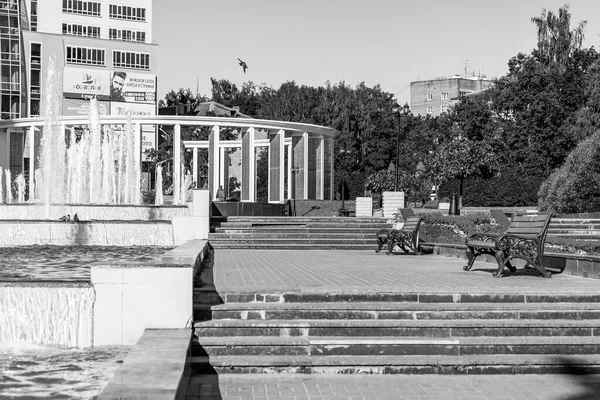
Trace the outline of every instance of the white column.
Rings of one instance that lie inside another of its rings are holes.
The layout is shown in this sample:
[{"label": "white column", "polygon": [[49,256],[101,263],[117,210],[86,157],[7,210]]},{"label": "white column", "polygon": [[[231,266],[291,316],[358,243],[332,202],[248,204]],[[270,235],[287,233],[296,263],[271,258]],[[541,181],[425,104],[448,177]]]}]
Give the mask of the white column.
[{"label": "white column", "polygon": [[33,125],[28,128],[29,142],[29,184],[28,182],[29,190],[29,200],[31,203],[35,196],[35,166],[34,162],[35,156],[35,128]]},{"label": "white column", "polygon": [[256,177],[255,158],[255,149],[254,145],[255,141],[255,128],[249,127],[246,132],[242,134],[241,163],[241,196],[240,198],[242,202],[254,202],[256,198],[255,193],[255,181]]},{"label": "white column", "polygon": [[330,182],[328,183],[330,187],[330,200],[334,200],[335,198],[335,185],[334,187],[335,178],[334,174],[335,168],[334,159],[335,161],[334,152],[334,144],[333,139],[330,139],[330,166],[329,168],[331,169],[330,176]]},{"label": "white column", "polygon": [[219,157],[218,162],[219,170],[218,176],[219,178],[217,183],[225,189],[226,184],[225,183],[226,179],[225,174],[226,167],[225,166],[225,148],[223,147],[219,147]]},{"label": "white column", "polygon": [[316,181],[319,186],[316,191],[317,195],[317,199],[324,200],[325,196],[324,195],[325,184],[324,180],[325,180],[324,166],[325,164],[324,159],[325,153],[324,149],[325,145],[324,139],[322,135],[317,135],[320,137],[318,150],[319,156],[317,159],[319,163],[316,168]]},{"label": "white column", "polygon": [[304,154],[303,161],[303,168],[304,172],[303,177],[304,182],[303,183],[303,190],[302,199],[308,199],[308,195],[309,191],[308,189],[309,181],[309,134],[305,131],[302,136],[303,136],[303,150]]},{"label": "white column", "polygon": [[173,204],[177,205],[181,204],[181,187],[180,189],[181,181],[181,128],[179,124],[174,125],[173,146]]},{"label": "white column", "polygon": [[288,164],[287,166],[286,175],[288,177],[287,186],[287,199],[291,199],[292,197],[292,164],[293,158],[292,149],[292,145],[287,143],[286,147]]},{"label": "white column", "polygon": [[209,135],[209,189],[212,200],[215,200],[220,180],[220,165],[219,136],[220,128],[218,125],[214,125]]}]

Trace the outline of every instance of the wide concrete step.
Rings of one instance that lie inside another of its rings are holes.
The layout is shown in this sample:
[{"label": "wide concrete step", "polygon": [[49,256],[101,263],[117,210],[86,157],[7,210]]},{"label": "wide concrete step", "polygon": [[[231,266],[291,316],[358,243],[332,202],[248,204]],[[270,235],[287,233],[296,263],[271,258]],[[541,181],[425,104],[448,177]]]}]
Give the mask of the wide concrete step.
[{"label": "wide concrete step", "polygon": [[192,344],[192,356],[249,356],[258,355],[321,356],[416,355],[432,355],[449,356],[513,354],[584,354],[595,355],[600,354],[600,337],[471,337],[449,338],[411,337],[392,338],[388,337],[255,337],[241,336],[237,337],[194,337]]},{"label": "wide concrete step", "polygon": [[212,247],[216,249],[251,249],[264,250],[268,249],[277,250],[374,250],[376,245],[364,243],[330,243],[326,244],[322,243],[295,243],[291,242],[285,243],[249,243],[241,242],[219,241],[210,241]]},{"label": "wide concrete step", "polygon": [[329,228],[306,228],[290,227],[266,228],[251,228],[253,229],[245,228],[241,229],[233,228],[226,228],[216,227],[214,234],[250,234],[273,233],[290,235],[293,234],[352,234],[356,233],[371,234],[376,235],[381,229],[381,227],[353,229],[335,227]]},{"label": "wide concrete step", "polygon": [[[293,291],[285,292],[278,290],[270,291],[266,290],[259,293],[251,292],[233,292],[219,291],[220,303],[326,303],[335,303],[339,305],[346,303],[351,303],[350,307],[358,303],[389,302],[416,304],[426,304],[443,303],[444,305],[459,304],[490,303],[494,306],[505,304],[525,304],[552,303],[558,307],[563,303],[593,303],[600,304],[600,293],[535,293],[531,294],[515,293],[480,293],[444,292],[359,292],[355,293],[297,292]],[[203,296],[204,290],[196,288],[194,292],[194,303]]]},{"label": "wide concrete step", "polygon": [[209,240],[228,240],[232,239],[241,240],[258,240],[269,239],[292,240],[302,239],[304,240],[311,239],[328,240],[332,239],[337,240],[369,240],[373,243],[376,243],[377,238],[376,236],[377,232],[356,232],[352,231],[338,232],[279,232],[265,231],[263,232],[221,232],[211,233],[207,236]]},{"label": "wide concrete step", "polygon": [[347,238],[334,236],[326,237],[283,237],[276,235],[273,237],[257,237],[252,235],[241,237],[236,235],[231,238],[224,238],[221,240],[219,238],[209,237],[209,240],[216,241],[226,241],[230,243],[248,243],[260,245],[277,244],[290,244],[291,240],[295,244],[312,244],[327,245],[348,244],[349,241],[352,244],[371,244],[375,250],[377,246],[375,237],[349,237]]},{"label": "wide concrete step", "polygon": [[226,219],[227,222],[236,222],[265,223],[309,223],[313,222],[324,223],[328,222],[341,224],[363,222],[373,222],[373,223],[389,221],[389,218],[377,217],[328,217],[324,216],[316,217],[298,216],[294,217],[286,216],[228,216]]},{"label": "wide concrete step", "polygon": [[265,229],[335,229],[343,228],[348,229],[371,229],[392,228],[392,223],[372,222],[359,223],[361,222],[338,224],[340,223],[320,223],[316,222],[312,223],[259,223],[261,224],[244,222],[225,222],[220,224],[218,228],[223,229],[250,229],[254,230]]},{"label": "wide concrete step", "polygon": [[[212,313],[212,320],[230,319],[247,320],[342,319],[356,320],[361,319],[395,319],[418,320],[487,319],[555,319],[583,320],[596,319],[600,320],[600,303],[542,303],[510,304],[474,303],[442,304],[383,302],[376,303],[307,303],[228,303],[209,307]],[[207,309],[199,305],[198,309]]]},{"label": "wide concrete step", "polygon": [[343,356],[260,356],[231,356],[191,357],[192,369],[197,373],[291,373],[314,374],[352,374],[356,373],[367,374],[547,374],[570,373],[574,370],[591,374],[600,374],[600,355],[573,355],[566,357],[558,357],[554,355],[496,355],[450,356],[433,355],[429,356]]},{"label": "wide concrete step", "polygon": [[411,336],[434,337],[438,338],[487,336],[494,337],[517,336],[600,336],[600,320],[514,320],[506,319],[492,320],[486,319],[456,320],[305,320],[214,320],[195,323],[194,327],[196,336],[306,336],[335,336],[340,337],[351,336],[391,336],[400,337]]}]

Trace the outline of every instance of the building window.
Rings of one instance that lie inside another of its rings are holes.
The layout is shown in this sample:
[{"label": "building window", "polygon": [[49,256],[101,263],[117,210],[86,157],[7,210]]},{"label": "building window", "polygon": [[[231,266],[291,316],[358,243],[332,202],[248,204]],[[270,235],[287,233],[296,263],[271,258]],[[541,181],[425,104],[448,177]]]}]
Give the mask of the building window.
[{"label": "building window", "polygon": [[427,101],[432,101],[433,99],[433,94],[428,94],[427,97]]},{"label": "building window", "polygon": [[41,115],[40,110],[42,93],[41,92],[42,86],[41,75],[41,60],[42,56],[41,51],[41,43],[31,43],[30,54],[30,84],[29,117],[36,117]]},{"label": "building window", "polygon": [[63,0],[63,13],[79,14],[83,15],[94,16],[101,16],[101,3],[96,1],[70,0]]},{"label": "building window", "polygon": [[465,90],[459,92],[460,97],[461,96],[465,96],[473,92],[467,91],[463,91]]},{"label": "building window", "polygon": [[128,68],[150,70],[150,54],[129,51],[113,50],[113,67],[119,67]]},{"label": "building window", "polygon": [[10,10],[18,10],[18,0],[4,0],[0,1],[0,8]]},{"label": "building window", "polygon": [[444,100],[448,99],[449,95],[449,93],[447,92],[442,92],[441,95],[441,99]]},{"label": "building window", "polygon": [[72,24],[62,23],[62,31],[63,35],[83,36],[93,38],[100,38],[100,27],[94,26],[86,26],[78,24]]},{"label": "building window", "polygon": [[146,21],[146,9],[139,7],[123,6],[119,5],[111,4],[109,6],[109,18],[118,19],[138,21]]},{"label": "building window", "polygon": [[94,48],[75,46],[66,46],[66,63],[77,64],[97,65],[104,66],[105,64],[105,49]]},{"label": "building window", "polygon": [[441,105],[440,111],[442,112],[440,113],[444,113],[448,111],[448,105]]},{"label": "building window", "polygon": [[433,107],[431,106],[427,106],[427,114],[432,114],[433,112]]},{"label": "building window", "polygon": [[145,43],[146,39],[146,33],[142,31],[136,31],[125,29],[121,29],[109,28],[109,39],[114,40],[137,42]]},{"label": "building window", "polygon": [[31,30],[33,31],[37,31],[37,22],[38,22],[37,18],[38,0],[32,0],[31,3],[30,17],[31,23]]}]

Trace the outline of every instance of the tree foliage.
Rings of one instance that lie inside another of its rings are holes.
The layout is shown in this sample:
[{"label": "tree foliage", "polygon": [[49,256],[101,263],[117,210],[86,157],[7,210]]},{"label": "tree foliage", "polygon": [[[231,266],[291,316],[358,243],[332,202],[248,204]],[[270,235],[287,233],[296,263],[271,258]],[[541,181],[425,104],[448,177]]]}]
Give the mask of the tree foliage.
[{"label": "tree foliage", "polygon": [[600,210],[600,130],[578,145],[569,155],[563,166],[554,172],[550,176],[542,185],[539,192],[539,205],[541,210],[549,210],[561,213],[580,213],[591,212]]},{"label": "tree foliage", "polygon": [[540,17],[532,17],[531,20],[537,27],[538,50],[548,63],[554,63],[560,65],[566,65],[572,53],[581,49],[584,37],[584,32],[587,21],[581,21],[575,28],[571,30],[571,15],[569,11],[569,6],[566,5],[558,9],[558,15],[543,8]]}]

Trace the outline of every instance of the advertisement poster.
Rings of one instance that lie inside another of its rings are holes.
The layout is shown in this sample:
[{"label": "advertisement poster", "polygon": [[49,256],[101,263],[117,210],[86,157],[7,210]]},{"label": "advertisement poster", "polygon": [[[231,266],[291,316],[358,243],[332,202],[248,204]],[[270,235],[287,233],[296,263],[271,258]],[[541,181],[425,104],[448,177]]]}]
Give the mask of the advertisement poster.
[{"label": "advertisement poster", "polygon": [[[80,100],[74,99],[64,98],[62,104],[62,108],[63,110],[62,115],[67,116],[88,116],[90,111],[90,100]],[[98,109],[99,115],[108,115],[110,108],[110,103],[105,101],[98,101]]]},{"label": "advertisement poster", "polygon": [[145,152],[149,149],[156,149],[156,128],[152,125],[141,125],[142,131],[141,143],[142,155],[142,161],[148,161]]},{"label": "advertisement poster", "polygon": [[156,115],[156,106],[153,104],[124,103],[121,102],[110,102],[110,114],[114,116],[126,116],[131,115],[132,117],[139,116],[151,116]]},{"label": "advertisement poster", "polygon": [[139,103],[150,104],[156,104],[156,75],[135,73],[123,71],[111,71],[110,101],[115,102]]},{"label": "advertisement poster", "polygon": [[95,97],[101,101],[109,100],[111,83],[111,72],[107,70],[98,70],[82,68],[66,67],[63,70],[63,95],[65,98],[80,99],[88,99]]}]

